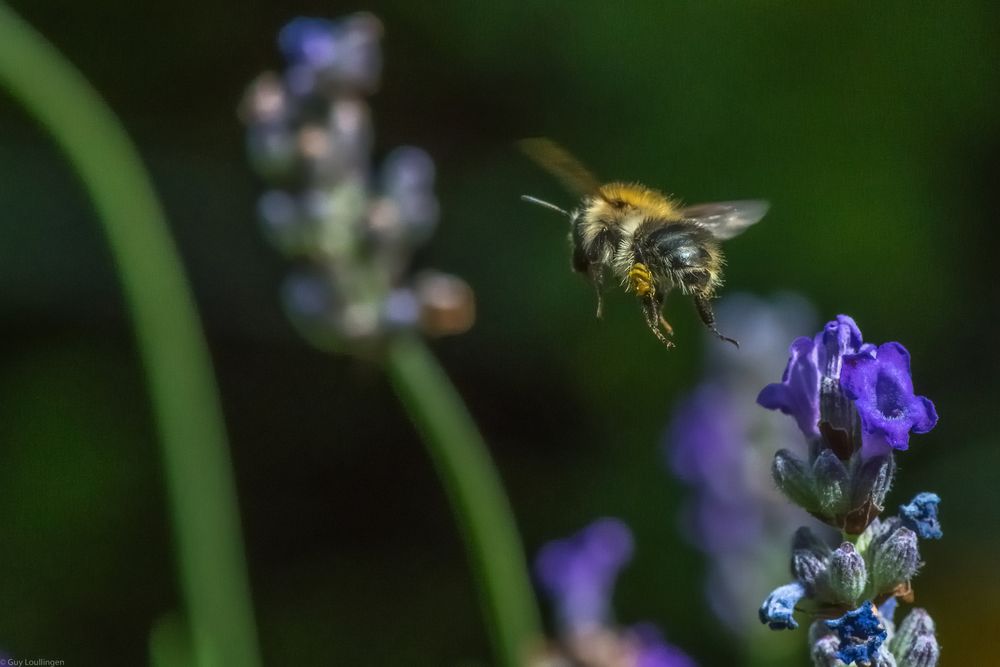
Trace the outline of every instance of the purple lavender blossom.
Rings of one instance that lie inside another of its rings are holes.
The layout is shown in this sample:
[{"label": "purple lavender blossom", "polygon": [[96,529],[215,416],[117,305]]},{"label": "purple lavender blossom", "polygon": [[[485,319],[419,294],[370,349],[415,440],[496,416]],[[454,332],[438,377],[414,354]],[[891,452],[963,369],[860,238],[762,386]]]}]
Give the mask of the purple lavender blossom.
[{"label": "purple lavender blossom", "polygon": [[934,427],[938,419],[934,404],[926,397],[914,395],[910,368],[910,358],[906,349],[899,343],[891,342],[879,346],[875,354],[856,354],[845,356],[841,386],[857,408],[863,426],[863,439],[866,449],[884,447],[883,442],[894,449],[903,450],[908,449],[909,433],[926,433]]},{"label": "purple lavender blossom", "polygon": [[[829,322],[813,338],[801,337],[794,340],[789,350],[789,360],[780,382],[767,385],[758,396],[757,401],[761,406],[793,416],[802,432],[810,439],[819,436],[819,423],[824,412],[821,397],[834,393],[841,376],[841,371],[845,357],[849,355],[870,355],[875,347],[862,342],[862,335],[854,320],[847,315],[838,315],[836,319]],[[825,384],[828,391],[823,391]]]},{"label": "purple lavender blossom", "polygon": [[827,621],[826,625],[837,632],[841,643],[836,656],[846,664],[856,663],[867,665],[875,659],[880,647],[887,637],[887,631],[871,601],[866,601],[858,608],[845,614],[837,619]]},{"label": "purple lavender blossom", "polygon": [[818,427],[819,417],[819,377],[813,339],[801,337],[794,340],[789,349],[789,360],[780,383],[773,383],[766,386],[757,397],[757,402],[765,408],[776,410],[793,417],[801,430],[808,437],[815,437],[819,435]]},{"label": "purple lavender blossom", "polygon": [[612,518],[604,518],[594,522],[572,537],[551,542],[544,546],[536,560],[536,573],[542,586],[554,603],[560,626],[569,633],[584,632],[607,624],[610,619],[610,600],[614,584],[620,570],[632,558],[633,544],[631,532],[622,521]]}]

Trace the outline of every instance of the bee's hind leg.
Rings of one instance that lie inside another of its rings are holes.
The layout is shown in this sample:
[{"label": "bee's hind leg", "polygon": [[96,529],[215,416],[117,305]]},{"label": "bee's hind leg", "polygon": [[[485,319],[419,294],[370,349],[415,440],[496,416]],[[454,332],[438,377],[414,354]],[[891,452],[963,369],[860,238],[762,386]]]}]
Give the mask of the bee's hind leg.
[{"label": "bee's hind leg", "polygon": [[649,295],[641,300],[642,307],[644,318],[649,328],[656,338],[668,348],[675,347],[675,344],[666,337],[666,335],[672,335],[673,329],[662,315],[661,312],[662,303],[653,296]]},{"label": "bee's hind leg", "polygon": [[590,264],[587,270],[588,278],[594,287],[597,301],[596,312],[596,319],[603,319],[603,301],[604,279],[605,272],[603,266],[596,264]]},{"label": "bee's hind leg", "polygon": [[702,295],[695,295],[694,300],[700,318],[707,327],[722,340],[733,344],[737,349],[740,347],[738,341],[722,334],[717,328],[714,313],[709,299]]}]

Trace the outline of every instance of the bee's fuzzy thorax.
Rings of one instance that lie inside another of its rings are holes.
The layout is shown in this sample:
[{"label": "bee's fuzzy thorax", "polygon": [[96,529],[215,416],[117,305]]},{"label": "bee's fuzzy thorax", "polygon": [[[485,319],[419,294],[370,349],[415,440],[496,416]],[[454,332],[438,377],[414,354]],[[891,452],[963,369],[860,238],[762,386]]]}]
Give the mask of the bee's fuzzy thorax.
[{"label": "bee's fuzzy thorax", "polygon": [[656,190],[637,183],[613,182],[600,187],[598,193],[600,199],[610,207],[620,208],[625,206],[634,208],[643,213],[645,217],[651,217],[670,220],[679,218],[679,204],[668,196]]}]

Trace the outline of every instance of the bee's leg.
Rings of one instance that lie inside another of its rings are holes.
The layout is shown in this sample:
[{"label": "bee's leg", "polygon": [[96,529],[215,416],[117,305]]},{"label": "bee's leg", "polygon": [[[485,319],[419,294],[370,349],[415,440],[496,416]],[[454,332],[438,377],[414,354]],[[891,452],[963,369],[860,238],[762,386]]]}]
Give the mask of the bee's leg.
[{"label": "bee's leg", "polygon": [[602,319],[603,315],[603,298],[604,276],[605,273],[603,265],[594,264],[590,264],[587,270],[588,276],[595,289],[597,304],[596,315],[597,319]]},{"label": "bee's leg", "polygon": [[721,339],[731,343],[739,349],[739,343],[734,339],[728,337],[719,332],[716,326],[715,318],[709,298],[700,294],[695,294],[694,297],[695,304],[699,315],[704,324]]},{"label": "bee's leg", "polygon": [[673,335],[673,328],[670,324],[661,313],[659,317],[659,322],[666,334],[666,335],[671,336]]},{"label": "bee's leg", "polygon": [[656,338],[668,348],[676,347],[674,343],[668,339],[660,329],[661,325],[665,325],[665,330],[669,336],[672,332],[672,328],[663,317],[660,311],[662,304],[655,296],[649,295],[641,300],[642,307],[644,318],[649,328]]}]

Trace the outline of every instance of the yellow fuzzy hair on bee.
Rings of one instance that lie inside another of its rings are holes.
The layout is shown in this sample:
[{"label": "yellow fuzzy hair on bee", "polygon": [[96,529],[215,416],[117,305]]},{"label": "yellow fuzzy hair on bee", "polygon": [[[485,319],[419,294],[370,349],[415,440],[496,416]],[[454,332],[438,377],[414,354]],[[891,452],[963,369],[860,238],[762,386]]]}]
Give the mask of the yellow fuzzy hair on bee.
[{"label": "yellow fuzzy hair on bee", "polygon": [[679,208],[675,202],[661,192],[638,183],[613,182],[602,186],[597,190],[600,197],[613,206],[629,206],[643,212],[646,216],[667,220],[676,220],[679,216]]}]

